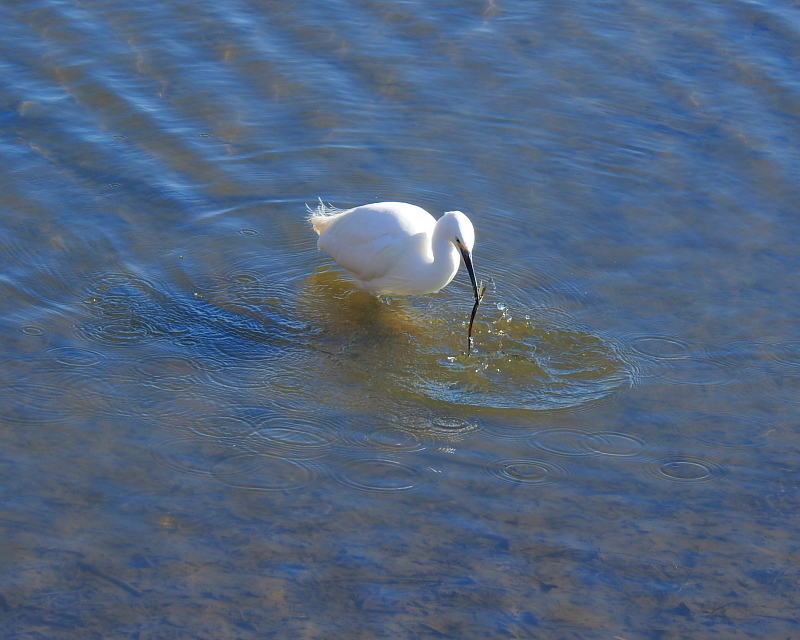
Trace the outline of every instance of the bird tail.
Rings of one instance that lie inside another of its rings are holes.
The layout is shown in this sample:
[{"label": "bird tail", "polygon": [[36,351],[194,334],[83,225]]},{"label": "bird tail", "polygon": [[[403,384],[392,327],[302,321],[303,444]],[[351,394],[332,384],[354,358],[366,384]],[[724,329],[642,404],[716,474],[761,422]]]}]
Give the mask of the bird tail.
[{"label": "bird tail", "polygon": [[317,234],[321,234],[333,221],[337,215],[343,213],[344,210],[339,209],[330,204],[325,204],[321,198],[317,198],[319,202],[317,206],[313,208],[306,203],[306,207],[308,214],[308,220]]}]

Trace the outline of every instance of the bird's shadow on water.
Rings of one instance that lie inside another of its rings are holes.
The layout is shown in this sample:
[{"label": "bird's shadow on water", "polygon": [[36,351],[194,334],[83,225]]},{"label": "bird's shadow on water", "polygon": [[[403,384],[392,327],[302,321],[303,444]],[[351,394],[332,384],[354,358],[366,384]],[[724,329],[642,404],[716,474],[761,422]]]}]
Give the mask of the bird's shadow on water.
[{"label": "bird's shadow on water", "polygon": [[304,281],[298,300],[298,311],[305,321],[316,326],[321,340],[340,346],[339,353],[354,356],[366,350],[377,351],[388,356],[392,350],[403,348],[405,352],[438,335],[444,322],[427,315],[405,298],[378,298],[357,287],[354,282],[338,271],[329,267],[321,267]]},{"label": "bird's shadow on water", "polygon": [[230,371],[238,361],[251,362],[286,356],[286,365],[301,369],[321,382],[329,381],[331,390],[364,389],[457,405],[511,409],[546,409],[571,407],[602,398],[631,385],[633,372],[623,350],[610,341],[578,325],[571,318],[519,315],[498,304],[482,307],[472,356],[465,357],[468,298],[460,297],[459,284],[437,295],[380,300],[359,289],[343,273],[331,267],[322,267],[295,287],[285,287],[273,299],[264,297],[276,288],[249,274],[186,283],[181,295],[170,295],[168,289],[127,274],[106,274],[94,281],[84,305],[87,314],[80,333],[98,343],[119,346],[157,339],[178,341],[185,347],[198,349]]},{"label": "bird's shadow on water", "polygon": [[318,348],[333,355],[340,369],[351,379],[371,388],[460,405],[509,409],[548,409],[572,407],[608,396],[632,385],[632,365],[615,344],[559,314],[535,316],[516,314],[501,304],[483,306],[475,333],[475,348],[471,356],[466,356],[466,316],[446,291],[436,296],[379,300],[356,288],[348,278],[333,268],[323,267],[305,281],[298,299],[299,313],[315,330]]}]

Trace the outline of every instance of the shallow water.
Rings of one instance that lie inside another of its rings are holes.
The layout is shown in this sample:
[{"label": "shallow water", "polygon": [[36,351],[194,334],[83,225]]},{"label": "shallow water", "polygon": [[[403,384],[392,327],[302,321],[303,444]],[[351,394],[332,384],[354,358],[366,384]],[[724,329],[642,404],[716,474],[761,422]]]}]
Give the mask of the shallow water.
[{"label": "shallow water", "polygon": [[[1,9],[0,255],[0,455],[3,545],[0,611],[7,638],[554,638],[788,638],[800,634],[796,532],[800,363],[798,266],[800,13],[790,2],[532,4],[528,2],[305,2],[280,7],[257,2],[70,2],[35,0]],[[476,271],[490,285],[476,322],[473,355],[464,356],[471,289],[465,273],[438,295],[378,301],[359,291],[317,249],[304,210],[319,197],[342,208],[387,199],[413,202],[435,213],[461,208],[477,226]]]}]

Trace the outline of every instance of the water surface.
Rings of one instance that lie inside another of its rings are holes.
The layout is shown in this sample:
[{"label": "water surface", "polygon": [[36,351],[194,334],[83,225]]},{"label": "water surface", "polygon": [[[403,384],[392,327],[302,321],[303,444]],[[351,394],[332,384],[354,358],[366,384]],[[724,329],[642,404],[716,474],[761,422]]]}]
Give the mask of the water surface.
[{"label": "water surface", "polygon": [[[800,13],[787,2],[563,3],[303,2],[284,7],[260,2],[70,2],[35,0],[2,8],[0,180],[0,444],[3,556],[0,613],[9,638],[554,638],[786,638],[799,634],[796,533],[800,366],[797,209]],[[477,226],[476,271],[490,286],[476,323],[474,355],[464,356],[471,287],[465,273],[438,295],[378,301],[357,290],[316,246],[304,209],[320,197],[342,208],[383,200],[411,201],[435,213],[461,208]]]}]

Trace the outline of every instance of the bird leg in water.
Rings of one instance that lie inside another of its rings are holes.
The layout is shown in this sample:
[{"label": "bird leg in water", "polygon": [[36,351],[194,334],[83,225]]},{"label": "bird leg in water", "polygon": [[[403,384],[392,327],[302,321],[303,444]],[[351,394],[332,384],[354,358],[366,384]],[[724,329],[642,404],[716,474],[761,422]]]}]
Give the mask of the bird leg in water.
[{"label": "bird leg in water", "polygon": [[472,330],[477,311],[486,291],[486,284],[481,280],[480,291],[477,293],[475,302],[472,309],[468,329],[468,341],[467,356],[471,355],[472,341]]}]

